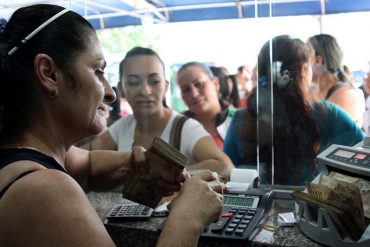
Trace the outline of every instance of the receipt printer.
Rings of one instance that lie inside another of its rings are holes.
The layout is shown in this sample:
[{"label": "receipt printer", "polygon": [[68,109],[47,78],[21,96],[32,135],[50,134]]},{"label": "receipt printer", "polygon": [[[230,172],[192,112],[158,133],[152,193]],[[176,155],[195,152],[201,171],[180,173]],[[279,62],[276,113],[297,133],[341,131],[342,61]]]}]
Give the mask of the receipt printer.
[{"label": "receipt printer", "polygon": [[259,178],[258,173],[256,169],[242,169],[234,168],[231,173],[230,177],[230,181],[225,185],[228,187],[228,193],[241,194],[248,193],[246,192],[252,188],[257,188],[259,184]]}]

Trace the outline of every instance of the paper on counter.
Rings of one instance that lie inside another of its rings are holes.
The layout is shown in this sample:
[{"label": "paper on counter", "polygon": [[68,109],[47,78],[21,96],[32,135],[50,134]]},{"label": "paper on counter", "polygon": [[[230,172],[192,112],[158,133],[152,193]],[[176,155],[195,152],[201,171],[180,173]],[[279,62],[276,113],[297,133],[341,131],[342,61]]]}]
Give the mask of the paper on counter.
[{"label": "paper on counter", "polygon": [[154,207],[154,212],[159,213],[169,212],[168,207],[167,209],[167,205],[171,202],[166,202],[160,205],[155,208]]},{"label": "paper on counter", "polygon": [[234,168],[231,173],[230,180],[226,185],[228,188],[229,192],[234,193],[244,193],[249,189],[252,187],[254,181],[258,176],[257,170],[251,169],[240,169]]},{"label": "paper on counter", "polygon": [[279,226],[293,226],[296,222],[296,218],[295,220],[294,214],[293,212],[289,212],[287,213],[279,213],[278,222],[279,222]]},{"label": "paper on counter", "polygon": [[232,182],[247,183],[252,184],[255,178],[259,177],[258,176],[257,170],[253,169],[242,169],[234,168],[231,173],[230,180]]}]

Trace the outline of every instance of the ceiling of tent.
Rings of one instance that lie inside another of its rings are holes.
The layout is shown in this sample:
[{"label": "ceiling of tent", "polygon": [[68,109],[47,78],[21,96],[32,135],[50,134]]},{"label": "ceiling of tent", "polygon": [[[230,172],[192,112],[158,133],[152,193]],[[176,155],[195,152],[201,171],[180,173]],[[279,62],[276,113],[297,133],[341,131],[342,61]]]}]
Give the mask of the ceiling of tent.
[{"label": "ceiling of tent", "polygon": [[7,18],[19,7],[31,4],[42,3],[51,3],[60,5],[71,9],[79,13],[91,22],[95,28],[99,29],[135,25],[140,25],[146,22],[159,23],[210,20],[264,17],[274,16],[316,15],[363,11],[370,11],[370,0],[202,0],[198,1],[194,0],[57,0],[51,1],[43,0],[0,0],[0,18]]}]

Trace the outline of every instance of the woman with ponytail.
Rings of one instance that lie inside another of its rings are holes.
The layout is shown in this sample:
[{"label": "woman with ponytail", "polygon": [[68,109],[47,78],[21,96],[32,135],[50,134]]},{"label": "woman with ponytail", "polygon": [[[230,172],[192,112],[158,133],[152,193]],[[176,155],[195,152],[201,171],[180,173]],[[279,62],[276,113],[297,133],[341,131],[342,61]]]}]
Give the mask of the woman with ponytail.
[{"label": "woman with ponytail", "polygon": [[315,163],[315,158],[318,153],[332,144],[354,145],[362,140],[364,136],[362,132],[348,114],[334,104],[316,99],[310,88],[312,79],[312,66],[314,58],[314,52],[311,46],[298,39],[292,38],[286,35],[281,35],[267,41],[261,49],[258,58],[258,85],[248,99],[248,107],[236,113],[229,128],[225,141],[224,150],[230,157],[236,167],[246,165],[254,168],[258,163],[262,183],[269,184],[302,185],[307,181],[311,181],[319,170]]},{"label": "woman with ponytail", "polygon": [[363,126],[363,115],[365,111],[365,100],[363,96],[363,92],[359,89],[356,89],[346,74],[342,63],[343,57],[343,53],[337,41],[333,36],[326,34],[319,34],[309,38],[308,41],[311,44],[315,51],[315,63],[313,67],[313,84],[316,88],[320,99],[324,99],[333,102],[344,110],[353,118],[360,128]]}]

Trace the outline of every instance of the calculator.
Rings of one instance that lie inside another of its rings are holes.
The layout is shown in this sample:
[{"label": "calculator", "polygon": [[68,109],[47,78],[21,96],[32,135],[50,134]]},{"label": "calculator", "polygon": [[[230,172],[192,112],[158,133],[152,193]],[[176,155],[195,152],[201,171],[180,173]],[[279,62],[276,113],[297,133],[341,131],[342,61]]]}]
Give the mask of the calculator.
[{"label": "calculator", "polygon": [[259,195],[232,195],[224,194],[224,205],[222,211],[221,216],[218,221],[207,226],[204,230],[202,234],[203,237],[211,237],[227,239],[238,239],[243,240],[248,239],[251,234],[259,223],[261,219],[264,215],[266,208],[264,204],[263,206],[262,200],[267,200]]},{"label": "calculator", "polygon": [[144,220],[150,217],[151,217],[152,213],[153,213],[153,209],[141,204],[135,203],[130,203],[126,204],[117,204],[113,206],[113,207],[106,217],[109,220],[114,221],[135,220]]},{"label": "calculator", "polygon": [[[248,240],[250,236],[260,222],[265,213],[269,209],[273,197],[271,192],[267,192],[260,190],[252,190],[247,194],[224,194],[224,203],[221,215],[218,221],[210,224],[206,227],[201,235],[201,237],[237,240]],[[159,226],[158,230],[160,231],[163,229],[165,222]]]}]

